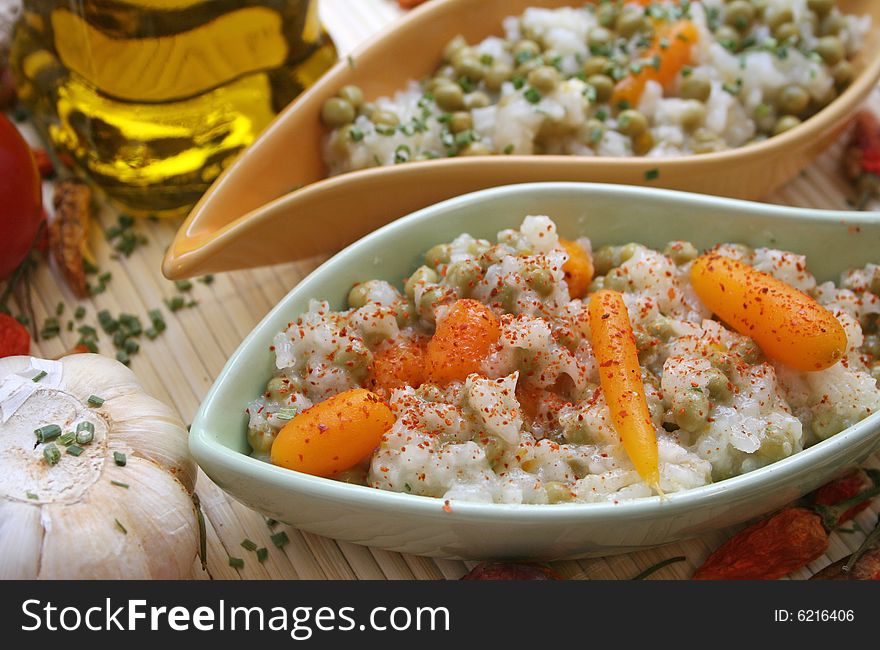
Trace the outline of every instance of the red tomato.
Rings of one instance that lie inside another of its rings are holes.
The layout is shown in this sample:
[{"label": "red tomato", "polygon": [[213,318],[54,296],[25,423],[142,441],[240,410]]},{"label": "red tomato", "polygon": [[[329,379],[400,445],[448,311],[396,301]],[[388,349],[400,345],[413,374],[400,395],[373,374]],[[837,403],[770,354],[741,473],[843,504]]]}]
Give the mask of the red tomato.
[{"label": "red tomato", "polygon": [[0,113],[0,279],[8,278],[29,252],[37,233],[42,215],[42,202],[40,177],[29,146],[9,120]]}]

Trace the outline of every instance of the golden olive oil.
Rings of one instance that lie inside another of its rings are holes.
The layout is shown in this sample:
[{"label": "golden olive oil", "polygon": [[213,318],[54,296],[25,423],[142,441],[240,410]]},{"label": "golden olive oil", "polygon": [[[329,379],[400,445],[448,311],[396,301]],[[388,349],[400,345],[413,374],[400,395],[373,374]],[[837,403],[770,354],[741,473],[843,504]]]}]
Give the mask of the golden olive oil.
[{"label": "golden olive oil", "polygon": [[68,156],[106,193],[134,212],[175,214],[189,208],[239,152],[249,145],[280,109],[317,80],[336,60],[335,48],[320,26],[315,0],[25,0],[25,13],[17,29],[12,54],[20,98],[32,112],[37,125],[62,157]]}]

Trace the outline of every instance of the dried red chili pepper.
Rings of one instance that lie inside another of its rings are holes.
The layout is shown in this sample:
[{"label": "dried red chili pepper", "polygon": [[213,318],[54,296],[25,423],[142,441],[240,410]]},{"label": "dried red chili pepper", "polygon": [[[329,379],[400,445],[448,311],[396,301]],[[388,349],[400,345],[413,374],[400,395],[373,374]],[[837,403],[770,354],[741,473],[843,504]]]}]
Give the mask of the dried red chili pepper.
[{"label": "dried red chili pepper", "polygon": [[7,314],[0,312],[0,358],[12,356],[23,355],[29,354],[30,348],[30,336],[27,330],[18,320]]},{"label": "dried red chili pepper", "polygon": [[[856,469],[848,474],[825,485],[814,492],[812,498],[812,503],[819,506],[834,506],[854,498],[880,485],[880,472],[873,470]],[[834,523],[838,527],[848,521],[870,506],[870,499],[866,499],[854,506],[845,510],[839,515]]]},{"label": "dried red chili pepper", "polygon": [[822,517],[810,509],[792,506],[783,510],[743,530],[719,547],[694,574],[693,579],[703,580],[745,579],[760,580],[778,579],[820,557],[826,550],[829,544],[828,533],[824,527]]},{"label": "dried red chili pepper", "polygon": [[474,567],[470,572],[461,578],[461,580],[559,580],[562,578],[550,569],[542,565],[518,563],[484,562]]},{"label": "dried red chili pepper", "polygon": [[865,110],[858,112],[854,118],[854,127],[851,140],[844,153],[842,164],[844,174],[856,187],[858,195],[853,204],[856,210],[863,210],[868,202],[880,189],[880,121],[873,112]]}]

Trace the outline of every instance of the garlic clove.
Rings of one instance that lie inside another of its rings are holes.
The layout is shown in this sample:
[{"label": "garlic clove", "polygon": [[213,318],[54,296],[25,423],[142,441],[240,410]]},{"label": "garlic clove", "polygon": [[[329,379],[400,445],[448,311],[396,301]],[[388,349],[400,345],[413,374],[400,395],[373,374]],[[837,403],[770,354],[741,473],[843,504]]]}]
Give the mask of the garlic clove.
[{"label": "garlic clove", "polygon": [[0,500],[0,557],[5,558],[0,564],[0,580],[17,579],[35,579],[38,574],[43,532],[41,521],[41,507],[35,503],[28,503],[11,500],[7,501]]},{"label": "garlic clove", "polygon": [[149,579],[150,571],[147,555],[150,551],[132,525],[125,499],[116,492],[93,487],[82,501],[72,504],[50,504],[43,506],[43,519],[44,535],[38,578],[65,579]]},{"label": "garlic clove", "polygon": [[[166,471],[148,460],[130,456],[125,467],[108,466],[105,476],[107,480],[95,488],[110,493],[122,502],[128,513],[125,519],[129,534],[135,534],[149,551],[147,559],[150,577],[156,579],[173,579],[189,574],[192,568],[193,549],[198,545],[198,532],[191,524],[196,515],[192,500],[188,493],[176,479]],[[129,485],[127,489],[109,482],[115,481]],[[129,492],[137,498],[128,498]]]},{"label": "garlic clove", "polygon": [[176,477],[191,492],[196,478],[196,465],[189,455],[187,437],[184,425],[174,412],[162,402],[143,394],[122,395],[104,403],[105,411],[112,420],[113,438],[111,446],[127,447],[136,450],[137,455],[150,459]]}]

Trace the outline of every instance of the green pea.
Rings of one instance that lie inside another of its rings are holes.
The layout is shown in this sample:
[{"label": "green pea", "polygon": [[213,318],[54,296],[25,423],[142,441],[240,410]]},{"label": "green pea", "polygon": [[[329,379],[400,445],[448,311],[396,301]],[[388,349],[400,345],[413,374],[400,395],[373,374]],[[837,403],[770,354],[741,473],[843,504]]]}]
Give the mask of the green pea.
[{"label": "green pea", "polygon": [[726,24],[740,31],[746,31],[751,25],[755,17],[755,9],[753,5],[746,0],[735,0],[726,6],[725,20]]},{"label": "green pea", "polygon": [[668,341],[676,335],[676,331],[671,321],[667,318],[663,316],[659,316],[648,325],[648,333],[664,342]]},{"label": "green pea", "polygon": [[447,298],[451,297],[448,288],[438,285],[427,288],[421,295],[417,305],[418,314],[424,319],[429,322],[433,322],[435,317],[435,309],[443,303]]},{"label": "green pea", "polygon": [[357,110],[363,103],[364,98],[363,93],[360,87],[353,85],[347,85],[339,90],[338,96],[347,101]]},{"label": "green pea", "polygon": [[439,277],[435,270],[427,266],[422,265],[418,268],[407,280],[404,286],[405,294],[409,299],[413,299],[416,285],[420,283],[429,283],[434,284],[439,281]]},{"label": "green pea", "polygon": [[645,22],[643,13],[639,10],[627,9],[618,16],[615,24],[615,28],[619,35],[625,38],[630,38],[645,27]]},{"label": "green pea", "polygon": [[596,276],[604,276],[613,268],[619,264],[617,256],[615,255],[614,248],[606,245],[599,248],[595,251],[593,257],[594,269]]},{"label": "green pea", "polygon": [[358,109],[358,115],[367,117],[369,119],[376,110],[376,105],[371,102],[364,102]]},{"label": "green pea", "polygon": [[813,432],[820,438],[824,440],[834,435],[847,428],[848,424],[842,416],[835,409],[833,404],[821,403],[814,408],[812,423]]},{"label": "green pea", "polygon": [[647,118],[640,112],[632,109],[628,109],[621,112],[617,120],[617,130],[626,135],[633,137],[640,135],[646,131],[648,127]]},{"label": "green pea", "polygon": [[795,116],[785,115],[778,119],[773,129],[773,135],[779,135],[792,129],[800,125],[801,124],[801,120]]},{"label": "green pea", "polygon": [[513,47],[512,51],[514,55],[518,57],[525,54],[526,55],[536,56],[541,53],[541,48],[539,44],[532,40],[524,39],[517,42]]},{"label": "green pea", "polygon": [[855,73],[853,66],[849,61],[843,60],[836,64],[833,69],[832,72],[836,87],[842,89],[848,86],[852,81],[854,79]]},{"label": "green pea", "polygon": [[350,309],[359,309],[368,303],[370,292],[369,282],[356,283],[349,293],[347,298]]},{"label": "green pea", "polygon": [[581,129],[579,135],[580,141],[589,146],[595,148],[601,142],[605,135],[606,127],[604,123],[594,118],[588,120]]},{"label": "green pea", "polygon": [[504,82],[509,81],[513,75],[513,70],[511,66],[502,62],[495,62],[485,75],[484,80],[488,89],[496,92],[500,90]]},{"label": "green pea", "polygon": [[823,16],[829,13],[835,4],[834,0],[807,0],[807,4],[808,8],[817,14]]},{"label": "green pea", "polygon": [[880,357],[880,337],[876,334],[871,334],[864,337],[864,341],[861,349],[866,353],[876,357]]},{"label": "green pea", "polygon": [[553,274],[548,268],[537,267],[529,270],[524,274],[526,282],[534,291],[543,296],[551,295],[555,287],[555,282]]},{"label": "green pea", "polygon": [[838,35],[845,27],[845,20],[842,15],[835,13],[833,14],[829,14],[820,21],[818,33],[821,36],[827,36]]},{"label": "green pea", "polygon": [[790,22],[786,23],[782,23],[773,30],[774,37],[781,43],[795,43],[799,41],[800,37],[800,29],[793,23]]},{"label": "green pea", "polygon": [[716,40],[730,49],[736,49],[740,46],[741,36],[739,31],[727,25],[722,25],[716,29],[714,33]]},{"label": "green pea", "polygon": [[473,128],[473,120],[471,114],[468,112],[460,111],[452,114],[450,118],[449,125],[450,130],[454,133],[459,133]]},{"label": "green pea", "polygon": [[591,47],[601,47],[607,45],[612,41],[614,37],[611,31],[601,26],[597,26],[591,30],[588,36],[588,42]]},{"label": "green pea", "polygon": [[712,85],[710,80],[705,76],[701,74],[693,74],[683,78],[680,84],[680,89],[679,94],[681,98],[698,100],[704,102],[708,100],[712,90]]},{"label": "green pea", "polygon": [[[336,366],[343,367],[349,371],[355,377],[359,379],[365,376],[368,367],[372,360],[372,354],[366,348],[358,348],[353,346],[339,349],[333,354],[333,362]],[[384,338],[383,334],[380,338]]]},{"label": "green pea", "polygon": [[797,115],[806,110],[810,102],[810,94],[802,87],[796,84],[792,84],[782,88],[777,98],[777,105],[779,112],[793,115]]},{"label": "green pea", "polygon": [[681,123],[683,128],[688,131],[692,131],[699,127],[704,123],[706,116],[706,109],[704,104],[696,100],[691,100],[682,107],[681,116]]},{"label": "green pea", "polygon": [[548,66],[541,66],[531,71],[528,76],[528,84],[543,93],[550,93],[556,88],[560,81],[560,77],[559,73],[554,67]]},{"label": "green pea", "polygon": [[710,153],[722,150],[726,147],[725,143],[720,139],[718,135],[708,129],[700,128],[694,132],[691,144],[691,148],[693,152],[698,154],[703,153]]},{"label": "green pea", "polygon": [[845,58],[845,53],[842,41],[836,36],[823,36],[818,41],[815,47],[815,51],[824,61],[830,65],[835,65]]},{"label": "green pea", "polygon": [[481,142],[471,142],[462,149],[458,154],[462,156],[485,156],[490,155],[494,152],[490,148]]},{"label": "green pea", "polygon": [[255,452],[262,453],[268,453],[271,449],[277,434],[271,430],[267,430],[254,428],[249,428],[247,434],[248,443]]},{"label": "green pea", "polygon": [[673,241],[668,244],[664,250],[664,255],[668,256],[676,265],[681,266],[695,259],[699,256],[699,251],[691,242],[683,241]]},{"label": "green pea", "polygon": [[354,121],[356,115],[355,110],[351,103],[342,98],[334,97],[325,101],[322,107],[321,118],[326,125],[334,128],[346,125]]},{"label": "green pea", "polygon": [[770,424],[766,429],[764,438],[759,449],[755,452],[757,456],[770,462],[776,461],[791,455],[792,451],[792,447],[791,442],[782,430],[778,427]]},{"label": "green pea", "polygon": [[635,155],[645,155],[655,146],[655,140],[652,133],[647,130],[637,135],[632,137],[632,150]]},{"label": "green pea", "polygon": [[768,13],[765,21],[772,30],[785,23],[791,23],[795,20],[792,11],[788,8],[783,9],[779,9]]},{"label": "green pea", "polygon": [[587,78],[587,83],[591,85],[595,90],[597,102],[607,102],[612,97],[615,85],[613,80],[609,77],[603,74],[595,74]]},{"label": "green pea", "polygon": [[275,401],[280,401],[290,394],[291,390],[290,382],[285,377],[274,377],[267,382],[266,393],[268,393],[268,399]]},{"label": "green pea", "polygon": [[685,390],[676,393],[673,398],[671,407],[674,420],[678,426],[690,432],[699,432],[706,426],[710,411],[708,398],[701,390]]},{"label": "green pea", "polygon": [[622,264],[634,257],[641,247],[639,244],[631,242],[621,247],[618,254],[620,260],[619,264]]},{"label": "green pea", "polygon": [[530,59],[523,62],[515,68],[514,76],[521,77],[527,77],[529,73],[539,67],[540,67],[541,63],[539,59]]},{"label": "green pea", "polygon": [[719,370],[713,368],[710,372],[710,377],[707,386],[710,394],[716,401],[723,402],[728,402],[732,396],[732,385],[726,375]]},{"label": "green pea", "polygon": [[609,2],[601,4],[597,9],[596,14],[597,20],[600,25],[606,28],[610,28],[615,25],[618,13],[618,8],[615,3]]},{"label": "green pea", "polygon": [[461,110],[464,106],[464,94],[460,86],[450,83],[435,88],[434,95],[435,101],[440,108],[445,111],[450,112]]},{"label": "green pea", "polygon": [[486,72],[485,68],[476,56],[461,56],[455,61],[454,68],[457,74],[475,82],[482,80]]},{"label": "green pea", "polygon": [[469,295],[474,286],[477,284],[482,277],[482,269],[479,264],[472,260],[464,260],[450,265],[447,271],[445,280],[446,284],[456,289],[460,295],[464,296]]},{"label": "green pea", "polygon": [[595,56],[587,59],[583,65],[583,74],[588,77],[595,75],[604,74],[610,65],[609,59],[603,56]]},{"label": "green pea", "polygon": [[487,94],[481,91],[475,91],[465,96],[464,102],[466,108],[470,109],[487,107],[491,104],[491,100]]},{"label": "green pea", "polygon": [[444,61],[451,62],[457,53],[461,50],[467,47],[467,42],[463,35],[459,34],[452,38],[444,48],[443,53]]},{"label": "green pea", "polygon": [[392,127],[394,127],[398,125],[400,121],[398,116],[393,112],[386,110],[375,110],[371,116],[371,120],[374,124]]},{"label": "green pea", "polygon": [[443,264],[448,264],[451,256],[451,244],[437,244],[428,250],[425,255],[425,261],[428,266],[436,268]]}]

